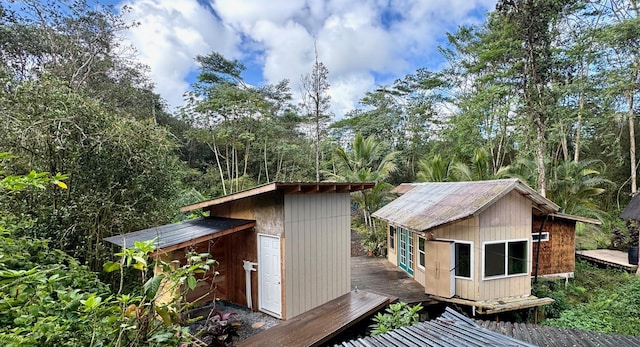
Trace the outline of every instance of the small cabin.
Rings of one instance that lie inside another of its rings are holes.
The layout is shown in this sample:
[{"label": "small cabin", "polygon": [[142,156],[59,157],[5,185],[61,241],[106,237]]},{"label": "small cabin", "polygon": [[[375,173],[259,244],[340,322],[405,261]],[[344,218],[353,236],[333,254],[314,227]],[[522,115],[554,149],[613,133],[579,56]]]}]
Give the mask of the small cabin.
[{"label": "small cabin", "polygon": [[405,184],[398,187],[397,191],[404,194],[371,215],[388,223],[388,260],[405,271],[425,287],[425,293],[442,298],[457,298],[471,302],[526,297],[531,296],[531,274],[534,269],[532,265],[534,217],[552,215],[560,208],[517,179],[468,182],[436,182]]},{"label": "small cabin", "polygon": [[[186,299],[205,302],[217,298],[253,308],[282,319],[289,319],[349,292],[351,288],[350,245],[350,192],[373,188],[374,183],[272,183],[181,208],[182,212],[201,210],[209,215],[205,218],[152,228],[105,239],[117,245],[131,247],[135,241],[156,239],[157,253],[167,260],[183,260],[187,251],[208,252],[220,263],[217,276],[207,276]],[[245,278],[249,278],[249,287]]]}]

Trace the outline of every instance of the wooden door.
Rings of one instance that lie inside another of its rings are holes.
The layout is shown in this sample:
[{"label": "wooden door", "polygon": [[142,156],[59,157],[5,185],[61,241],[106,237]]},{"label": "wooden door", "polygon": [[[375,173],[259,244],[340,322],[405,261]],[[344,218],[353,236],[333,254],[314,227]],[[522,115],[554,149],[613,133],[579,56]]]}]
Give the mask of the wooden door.
[{"label": "wooden door", "polygon": [[409,230],[398,228],[397,231],[399,241],[398,242],[398,266],[411,275],[415,274],[414,273],[414,235]]},{"label": "wooden door", "polygon": [[454,242],[450,241],[425,241],[425,293],[446,298],[450,298],[454,296],[455,292],[455,255]]}]

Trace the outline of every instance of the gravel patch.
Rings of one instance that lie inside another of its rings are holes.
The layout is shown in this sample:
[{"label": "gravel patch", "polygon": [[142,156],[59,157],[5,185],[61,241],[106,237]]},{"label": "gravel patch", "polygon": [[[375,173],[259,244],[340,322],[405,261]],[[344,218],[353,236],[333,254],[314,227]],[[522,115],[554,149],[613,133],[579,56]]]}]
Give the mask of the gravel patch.
[{"label": "gravel patch", "polygon": [[[203,329],[206,323],[206,319],[211,311],[216,310],[224,313],[229,312],[237,313],[229,319],[229,323],[234,324],[240,323],[237,332],[239,336],[233,338],[233,342],[238,342],[267,329],[279,324],[280,320],[270,316],[261,312],[253,312],[247,308],[229,303],[219,301],[212,305],[207,305],[191,311],[189,315],[194,318],[200,316],[204,318],[189,325],[190,332],[195,335],[199,331]],[[206,336],[199,338],[208,345],[211,341],[211,337]]]}]

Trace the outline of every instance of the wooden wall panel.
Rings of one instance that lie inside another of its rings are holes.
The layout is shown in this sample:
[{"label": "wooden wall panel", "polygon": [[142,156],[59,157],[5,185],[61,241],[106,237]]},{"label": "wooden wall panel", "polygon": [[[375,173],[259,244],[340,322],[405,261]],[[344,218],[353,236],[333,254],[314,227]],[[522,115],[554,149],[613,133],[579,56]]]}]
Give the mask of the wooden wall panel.
[{"label": "wooden wall panel", "polygon": [[[479,233],[479,217],[473,217],[456,223],[432,230],[433,236],[437,239],[460,241],[471,241],[473,250],[472,269],[472,279],[455,278],[455,295],[461,298],[472,300],[477,300],[478,292],[478,279],[479,274],[477,270],[479,262],[478,257],[479,253],[477,250],[480,238]],[[426,255],[427,261],[433,259],[428,255]]]},{"label": "wooden wall panel", "polygon": [[350,291],[350,197],[348,193],[333,193],[329,194],[293,194],[285,196],[284,220],[285,230],[285,286],[286,307],[285,318],[289,319],[312,308],[331,300]]},{"label": "wooden wall panel", "polygon": [[[528,253],[531,255],[532,202],[516,192],[512,191],[489,207],[479,216],[480,222],[479,243],[475,246],[479,284],[476,300],[487,300],[530,295],[531,291],[531,281],[529,275],[483,280],[483,243],[488,242],[521,239],[527,239],[529,243]],[[529,262],[529,270],[532,264]]]},{"label": "wooden wall panel", "polygon": [[[538,263],[538,275],[547,275],[573,273],[575,269],[575,221],[549,218],[544,224],[543,232],[549,232],[549,240],[545,242],[533,243],[532,252],[532,264],[531,275],[535,275],[535,264],[537,248],[540,246],[540,251]],[[535,218],[532,230],[532,234],[538,233],[542,218]]]}]

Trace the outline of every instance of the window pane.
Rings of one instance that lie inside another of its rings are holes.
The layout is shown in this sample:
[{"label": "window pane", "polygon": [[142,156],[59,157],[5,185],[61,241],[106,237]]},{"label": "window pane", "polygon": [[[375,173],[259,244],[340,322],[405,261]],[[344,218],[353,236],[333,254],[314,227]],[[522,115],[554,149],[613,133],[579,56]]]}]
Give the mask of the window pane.
[{"label": "window pane", "polygon": [[425,266],[425,239],[421,237],[419,237],[419,248],[418,252],[419,256],[419,264],[422,268],[423,267]]},{"label": "window pane", "polygon": [[390,229],[390,249],[395,249],[395,237],[396,231],[395,227],[391,226]]},{"label": "window pane", "polygon": [[527,273],[527,241],[519,241],[517,242],[510,242],[508,245],[508,252],[509,256],[508,263],[508,275]]},{"label": "window pane", "polygon": [[455,269],[455,275],[462,277],[471,277],[471,244],[455,243],[455,262],[456,260]]},{"label": "window pane", "polygon": [[485,247],[485,257],[484,255],[485,262],[484,266],[485,270],[485,277],[496,276],[500,276],[505,275],[505,243],[498,243],[496,244],[486,244]]}]

